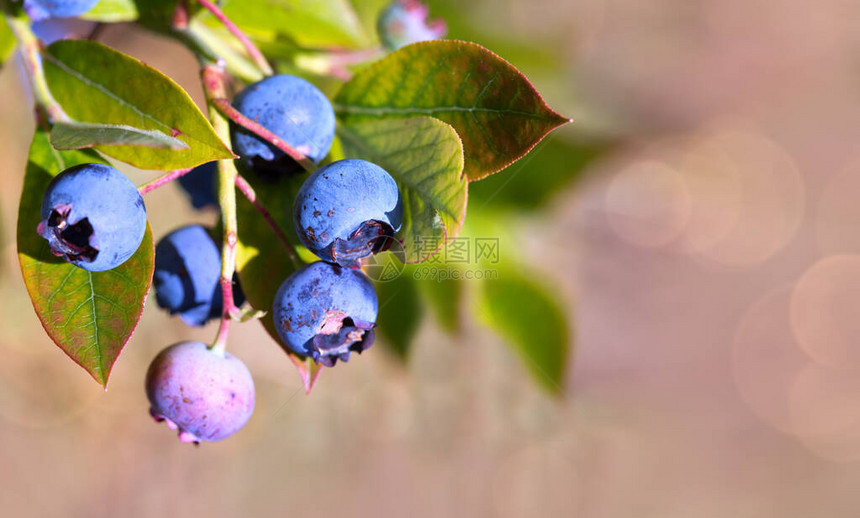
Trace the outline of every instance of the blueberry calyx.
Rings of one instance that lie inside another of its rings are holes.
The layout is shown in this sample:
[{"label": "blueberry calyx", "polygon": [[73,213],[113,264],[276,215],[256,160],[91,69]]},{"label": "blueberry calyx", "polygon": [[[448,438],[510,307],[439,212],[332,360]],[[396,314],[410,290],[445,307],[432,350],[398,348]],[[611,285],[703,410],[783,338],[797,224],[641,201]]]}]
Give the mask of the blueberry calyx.
[{"label": "blueberry calyx", "polygon": [[361,266],[360,259],[389,249],[396,232],[390,224],[376,220],[369,220],[360,225],[345,241],[337,237],[331,245],[331,254],[335,263],[348,268],[356,269]]},{"label": "blueberry calyx", "polygon": [[48,240],[51,253],[73,263],[78,261],[93,262],[98,255],[99,251],[90,245],[90,238],[93,233],[93,228],[88,219],[84,218],[74,223],[69,223],[68,218],[71,208],[67,205],[59,205],[53,208],[47,220],[39,223],[37,230],[42,237]]},{"label": "blueberry calyx", "polygon": [[312,340],[312,349],[310,353],[311,358],[317,363],[327,367],[333,367],[338,359],[344,362],[348,362],[352,352],[361,353],[371,347],[374,340],[373,323],[364,322],[353,319],[338,311],[328,311],[319,332]]},{"label": "blueberry calyx", "polygon": [[155,411],[154,409],[150,408],[150,414],[157,423],[164,422],[170,430],[178,430],[178,437],[181,443],[193,443],[198,447],[202,440],[192,433],[186,430],[179,430],[179,425],[167,417]]}]

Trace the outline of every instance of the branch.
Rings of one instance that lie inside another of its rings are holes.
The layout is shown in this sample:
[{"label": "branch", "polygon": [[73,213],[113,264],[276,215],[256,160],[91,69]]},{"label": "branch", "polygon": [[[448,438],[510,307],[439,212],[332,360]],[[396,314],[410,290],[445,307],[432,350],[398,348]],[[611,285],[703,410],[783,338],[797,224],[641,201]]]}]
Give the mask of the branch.
[{"label": "branch", "polygon": [[225,116],[236,124],[242,127],[275,146],[293,159],[307,171],[311,172],[315,171],[317,167],[311,160],[281,139],[276,135],[258,123],[246,117],[231,105],[229,101],[224,97],[212,97],[208,100]]},{"label": "branch", "polygon": [[25,67],[36,105],[37,119],[40,125],[47,126],[55,122],[69,121],[70,118],[51,94],[46,81],[42,64],[41,43],[31,30],[29,20],[23,15],[12,15],[8,0],[0,0],[0,7],[13,35],[19,46],[19,51]]},{"label": "branch", "polygon": [[236,185],[272,229],[287,251],[289,257],[295,268],[301,267],[302,263],[297,256],[294,248],[290,242],[289,239],[269,212],[259,201],[254,190],[248,182],[239,174],[236,178]]},{"label": "branch", "polygon": [[258,66],[237,50],[231,45],[225,42],[207,26],[196,18],[190,18],[187,3],[183,1],[178,3],[177,7],[173,14],[171,25],[173,35],[196,54],[199,60],[203,59],[213,62],[225,61],[227,69],[232,75],[246,82],[255,82],[260,80],[264,77]]},{"label": "branch", "polygon": [[171,171],[155,179],[140,186],[138,189],[141,195],[143,195],[176,179],[192,171],[195,168],[188,168],[186,169],[182,169]]},{"label": "branch", "polygon": [[[224,352],[233,314],[237,312],[234,300],[232,280],[235,272],[237,236],[237,224],[235,186],[238,173],[233,160],[219,160],[218,165],[218,196],[221,209],[223,228],[222,265],[220,280],[223,299],[222,313],[217,337],[211,348],[217,352]],[[201,72],[203,86],[208,99],[226,95],[223,67],[216,65],[205,65]],[[209,107],[209,116],[213,127],[220,138],[225,142],[230,143],[229,123],[210,102]]]},{"label": "branch", "polygon": [[229,19],[218,6],[208,0],[197,0],[198,3],[206,9],[221,22],[228,31],[236,37],[256,64],[265,75],[270,76],[274,73],[268,62],[261,52],[256,46],[244,33],[244,32]]}]

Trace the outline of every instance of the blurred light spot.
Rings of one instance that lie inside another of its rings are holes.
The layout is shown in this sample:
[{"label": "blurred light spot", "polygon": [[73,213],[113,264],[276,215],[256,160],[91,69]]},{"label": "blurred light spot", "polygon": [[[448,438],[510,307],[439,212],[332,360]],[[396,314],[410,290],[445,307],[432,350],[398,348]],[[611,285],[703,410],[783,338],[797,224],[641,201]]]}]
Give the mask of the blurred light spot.
[{"label": "blurred light spot", "polygon": [[791,331],[789,316],[791,286],[784,286],[769,293],[751,306],[739,324],[735,338],[733,354],[733,367],[735,382],[742,398],[752,411],[767,423],[784,432],[791,433],[794,423],[789,404],[789,395],[798,376],[808,363],[808,358],[799,348]]},{"label": "blurred light spot", "polygon": [[690,252],[701,252],[715,246],[735,228],[741,216],[743,186],[738,166],[713,139],[702,139],[692,144],[680,166],[692,199],[690,218],[679,246],[681,251]]},{"label": "blurred light spot", "polygon": [[508,518],[528,518],[540,516],[576,516],[581,503],[581,485],[582,481],[572,457],[561,442],[546,442],[530,445],[511,455],[501,463],[494,474],[493,483],[493,500],[497,516]]},{"label": "blurred light spot", "polygon": [[636,246],[645,247],[662,247],[680,235],[690,215],[690,196],[681,174],[676,170],[661,162],[647,160],[631,164],[616,174],[608,188],[604,202],[610,225],[621,238]]},{"label": "blurred light spot", "polygon": [[852,374],[834,372],[830,369],[810,363],[797,378],[790,395],[790,403],[794,431],[803,444],[815,453],[828,460],[847,462],[860,461],[860,378]]},{"label": "blurred light spot", "polygon": [[810,362],[797,377],[790,393],[790,405],[794,431],[799,435],[818,435],[837,434],[849,428],[856,422],[860,421],[860,380],[855,376],[837,372]]},{"label": "blurred light spot", "polygon": [[[785,246],[794,236],[802,219],[804,210],[804,187],[800,173],[792,158],[772,141],[763,135],[748,130],[740,131],[723,131],[711,137],[713,145],[735,164],[735,168],[726,172],[740,182],[736,188],[730,182],[724,187],[728,193],[724,200],[727,204],[724,216],[728,221],[721,222],[717,227],[717,233],[724,234],[699,252],[708,259],[730,266],[749,266],[764,262]],[[720,199],[711,200],[704,222],[720,217],[713,212],[719,209]],[[722,227],[733,221],[729,233]],[[739,195],[729,193],[739,187]],[[696,219],[699,230],[703,221]],[[697,187],[696,193],[701,194],[701,187]],[[699,198],[694,198],[694,205],[698,202]],[[700,241],[708,242],[709,238]]]},{"label": "blurred light spot", "polygon": [[860,256],[842,255],[827,257],[817,262],[802,275],[793,292],[791,300],[791,324],[799,344],[814,360],[835,369],[860,369],[860,319],[857,314],[860,309]]},{"label": "blurred light spot", "polygon": [[860,192],[860,161],[848,167],[829,181],[826,185],[819,200],[815,217],[816,240],[818,249],[824,254],[849,253],[860,253],[860,234],[857,223],[860,222],[860,204],[857,199]]}]

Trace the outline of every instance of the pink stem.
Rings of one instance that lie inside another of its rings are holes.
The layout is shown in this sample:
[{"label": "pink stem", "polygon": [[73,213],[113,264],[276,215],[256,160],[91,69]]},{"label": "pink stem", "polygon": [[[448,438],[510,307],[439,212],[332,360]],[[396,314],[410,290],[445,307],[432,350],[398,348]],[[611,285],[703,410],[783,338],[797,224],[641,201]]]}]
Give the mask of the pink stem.
[{"label": "pink stem", "polygon": [[288,255],[296,268],[300,267],[301,263],[295,253],[295,251],[288,238],[271,214],[259,201],[253,188],[242,176],[236,176],[236,186],[250,202],[272,229],[279,240],[285,247]]},{"label": "pink stem", "polygon": [[[232,322],[232,316],[238,309],[235,305],[234,300],[232,279],[228,279],[222,276],[219,281],[221,286],[222,292],[223,307],[220,324],[215,343],[215,347],[223,350],[225,346]],[[235,253],[235,237],[232,244],[230,253]]]},{"label": "pink stem", "polygon": [[228,100],[224,98],[213,98],[209,100],[229,119],[238,125],[244,128],[270,143],[285,153],[302,166],[306,171],[311,172],[316,171],[316,166],[311,160],[281,139],[276,135],[258,123],[246,117],[240,112],[232,106]]},{"label": "pink stem", "polygon": [[[231,325],[232,318],[236,311],[233,295],[232,281],[236,269],[237,223],[235,189],[235,179],[238,173],[232,160],[223,160],[218,163],[218,194],[224,232],[220,281],[223,299],[223,310],[217,338],[211,349],[223,353]],[[211,99],[225,96],[224,71],[221,66],[205,65],[201,72],[201,78],[209,105],[209,114],[212,125],[219,137],[226,142],[230,143],[229,122],[213,105]]]},{"label": "pink stem", "polygon": [[243,33],[241,29],[230,20],[217,5],[208,0],[197,0],[198,3],[206,9],[222,23],[228,31],[236,37],[265,75],[272,75],[274,72],[266,59],[261,52],[251,40]]},{"label": "pink stem", "polygon": [[171,171],[139,187],[140,194],[143,195],[176,179],[188,173],[194,169],[192,167],[187,169],[182,169]]}]

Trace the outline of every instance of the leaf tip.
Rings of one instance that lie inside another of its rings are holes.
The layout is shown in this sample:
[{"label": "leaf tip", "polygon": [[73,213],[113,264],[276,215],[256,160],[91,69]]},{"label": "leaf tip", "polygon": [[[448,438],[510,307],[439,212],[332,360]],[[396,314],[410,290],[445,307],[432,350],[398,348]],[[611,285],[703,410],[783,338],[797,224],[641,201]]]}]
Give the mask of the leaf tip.
[{"label": "leaf tip", "polygon": [[308,396],[318,380],[319,377],[322,370],[320,366],[312,362],[307,358],[301,357],[289,351],[287,351],[288,356],[299,372],[305,394]]}]

